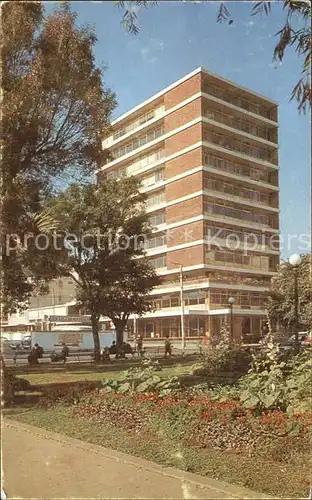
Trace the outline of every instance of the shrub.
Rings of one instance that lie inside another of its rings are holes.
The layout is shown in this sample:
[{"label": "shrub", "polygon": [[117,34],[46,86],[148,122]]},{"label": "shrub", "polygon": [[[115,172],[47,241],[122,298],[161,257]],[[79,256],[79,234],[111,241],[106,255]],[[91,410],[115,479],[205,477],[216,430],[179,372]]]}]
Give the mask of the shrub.
[{"label": "shrub", "polygon": [[296,356],[289,358],[287,363],[283,360],[283,356],[273,341],[268,343],[268,350],[264,355],[258,354],[253,355],[252,366],[247,375],[241,378],[238,385],[240,392],[240,399],[246,407],[252,407],[258,409],[259,411],[279,409],[291,412],[298,412],[307,411],[311,409],[312,400],[311,395],[311,361],[309,353],[305,352]]},{"label": "shrub", "polygon": [[142,363],[142,368],[131,368],[123,373],[123,377],[119,380],[111,380],[109,379],[102,382],[103,389],[108,392],[115,392],[121,394],[145,393],[154,392],[158,392],[162,397],[170,393],[180,387],[179,379],[177,377],[165,378],[159,377],[156,372],[160,371],[161,369],[158,363],[149,360]]}]

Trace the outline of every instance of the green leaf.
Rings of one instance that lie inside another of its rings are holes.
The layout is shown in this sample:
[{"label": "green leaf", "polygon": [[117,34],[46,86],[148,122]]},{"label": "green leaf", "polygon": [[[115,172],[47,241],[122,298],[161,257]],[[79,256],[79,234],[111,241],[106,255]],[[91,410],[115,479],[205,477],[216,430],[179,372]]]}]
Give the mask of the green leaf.
[{"label": "green leaf", "polygon": [[119,387],[118,392],[119,393],[123,394],[124,393],[129,392],[131,388],[131,384],[128,382],[127,382],[123,384]]}]

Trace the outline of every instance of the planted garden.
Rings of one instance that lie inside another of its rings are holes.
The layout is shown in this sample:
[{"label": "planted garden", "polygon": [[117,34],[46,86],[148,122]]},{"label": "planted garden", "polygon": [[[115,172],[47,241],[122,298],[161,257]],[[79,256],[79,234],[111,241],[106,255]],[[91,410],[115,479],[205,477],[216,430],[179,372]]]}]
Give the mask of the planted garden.
[{"label": "planted garden", "polygon": [[[100,389],[79,385],[67,390],[63,389],[45,394],[35,409],[25,414],[15,415],[18,419],[55,430],[160,462],[232,482],[278,496],[297,497],[306,495],[309,489],[311,432],[312,428],[311,403],[311,359],[309,349],[297,355],[282,354],[274,343],[270,343],[265,354],[250,354],[221,341],[217,346],[207,348],[202,364],[193,367],[189,376],[163,377],[160,365],[150,360],[145,361],[141,366],[124,371],[119,378],[103,380]],[[238,377],[236,367],[238,363],[240,368]]]}]

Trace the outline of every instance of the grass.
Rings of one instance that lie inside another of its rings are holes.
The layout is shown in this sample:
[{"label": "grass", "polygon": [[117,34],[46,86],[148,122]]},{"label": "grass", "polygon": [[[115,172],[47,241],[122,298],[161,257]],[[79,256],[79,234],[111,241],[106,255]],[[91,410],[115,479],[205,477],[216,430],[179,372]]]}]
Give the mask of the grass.
[{"label": "grass", "polygon": [[[27,379],[31,385],[38,386],[72,383],[86,381],[100,381],[107,378],[114,379],[122,378],[122,372],[130,367],[126,364],[124,364],[119,371],[113,371],[102,365],[97,367],[96,365],[86,366],[81,369],[68,366],[50,370],[45,367],[44,369],[36,368],[36,372],[31,372],[30,370],[17,374],[17,377]],[[159,376],[164,377],[177,376],[189,373],[190,371],[190,365],[182,364],[178,364],[170,367],[165,367],[159,372]]]},{"label": "grass", "polygon": [[21,412],[21,408],[14,408],[5,410],[4,415],[19,421],[56,432],[91,443],[111,448],[153,461],[162,465],[174,467],[249,488],[253,490],[276,496],[287,498],[306,497],[308,490],[308,480],[310,472],[308,465],[303,463],[288,465],[246,457],[242,455],[214,450],[199,450],[174,441],[150,434],[143,436],[139,436],[114,427],[89,420],[73,418],[69,407],[58,406],[53,408],[28,408]]}]

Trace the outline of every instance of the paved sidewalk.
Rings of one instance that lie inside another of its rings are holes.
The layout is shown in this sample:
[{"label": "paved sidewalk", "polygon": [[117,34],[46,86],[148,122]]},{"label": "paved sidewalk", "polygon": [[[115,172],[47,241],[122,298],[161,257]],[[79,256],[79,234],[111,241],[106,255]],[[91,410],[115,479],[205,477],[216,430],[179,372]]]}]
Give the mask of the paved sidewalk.
[{"label": "paved sidewalk", "polygon": [[142,459],[66,437],[4,418],[2,425],[2,464],[4,477],[3,487],[8,499],[17,498],[47,499],[58,498],[86,498],[119,499],[123,498],[160,499],[262,499],[270,497],[215,480],[169,468],[162,467]]}]

